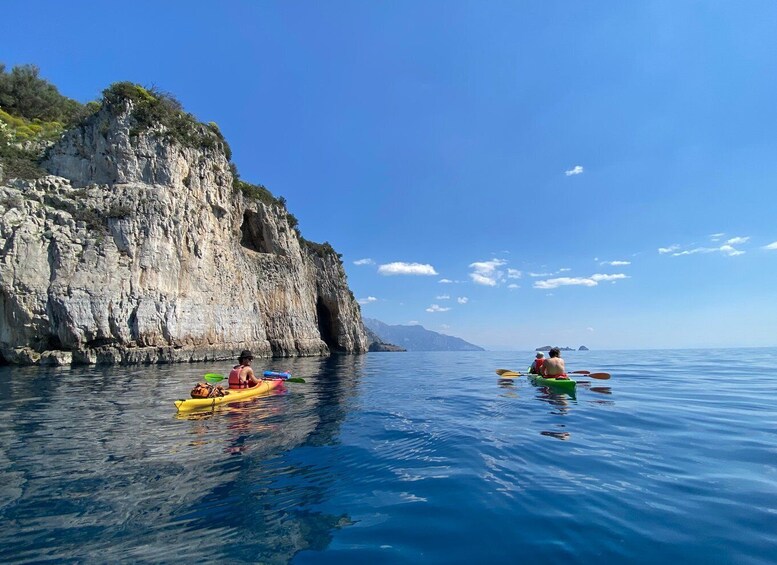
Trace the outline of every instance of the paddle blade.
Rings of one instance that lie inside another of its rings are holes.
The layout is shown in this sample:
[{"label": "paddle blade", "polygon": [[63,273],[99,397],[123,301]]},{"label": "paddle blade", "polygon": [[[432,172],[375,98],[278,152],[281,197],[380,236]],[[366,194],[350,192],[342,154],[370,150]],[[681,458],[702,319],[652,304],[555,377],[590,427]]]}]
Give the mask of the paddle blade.
[{"label": "paddle blade", "polygon": [[585,370],[582,370],[578,371],[572,371],[567,374],[576,374],[589,375],[592,373],[589,371]]},{"label": "paddle blade", "polygon": [[588,377],[602,380],[606,380],[611,378],[611,375],[608,373],[601,372],[603,373],[591,373],[587,375],[590,376]]},{"label": "paddle blade", "polygon": [[515,372],[507,369],[498,369],[494,372],[496,372],[496,374],[501,376],[502,374],[507,373],[511,373]]},{"label": "paddle blade", "polygon": [[513,378],[521,376],[521,373],[516,372],[512,371],[506,371],[501,373],[498,375],[502,378]]},{"label": "paddle blade", "polygon": [[297,383],[306,383],[306,381],[302,378],[297,377],[294,377],[286,379],[285,378],[284,382]]},{"label": "paddle blade", "polygon": [[215,373],[209,373],[204,375],[204,378],[206,382],[213,384],[213,383],[217,383],[225,379],[224,375],[219,374]]}]

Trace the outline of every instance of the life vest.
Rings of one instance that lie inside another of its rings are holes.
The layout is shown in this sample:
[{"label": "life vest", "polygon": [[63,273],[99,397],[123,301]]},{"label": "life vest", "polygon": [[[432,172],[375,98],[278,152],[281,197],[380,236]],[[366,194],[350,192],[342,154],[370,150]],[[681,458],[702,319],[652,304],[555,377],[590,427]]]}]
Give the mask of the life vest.
[{"label": "life vest", "polygon": [[530,372],[537,374],[541,373],[540,369],[543,364],[545,360],[544,358],[537,358],[534,362]]},{"label": "life vest", "polygon": [[245,365],[236,365],[231,371],[229,375],[228,382],[230,389],[241,389],[250,388],[249,384],[245,379],[241,379],[241,372]]}]

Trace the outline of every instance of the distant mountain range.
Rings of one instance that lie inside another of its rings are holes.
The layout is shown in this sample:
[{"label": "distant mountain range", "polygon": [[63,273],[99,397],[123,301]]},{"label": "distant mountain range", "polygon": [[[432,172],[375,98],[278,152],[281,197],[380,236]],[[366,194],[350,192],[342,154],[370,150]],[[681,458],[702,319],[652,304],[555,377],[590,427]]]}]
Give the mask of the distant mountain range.
[{"label": "distant mountain range", "polygon": [[420,325],[389,325],[375,319],[364,318],[363,322],[366,327],[379,337],[382,342],[393,344],[409,351],[486,351],[482,348],[459,338],[442,334],[426,329]]},{"label": "distant mountain range", "polygon": [[368,352],[403,352],[407,349],[385,342],[365,324],[365,332],[367,336],[368,344]]}]

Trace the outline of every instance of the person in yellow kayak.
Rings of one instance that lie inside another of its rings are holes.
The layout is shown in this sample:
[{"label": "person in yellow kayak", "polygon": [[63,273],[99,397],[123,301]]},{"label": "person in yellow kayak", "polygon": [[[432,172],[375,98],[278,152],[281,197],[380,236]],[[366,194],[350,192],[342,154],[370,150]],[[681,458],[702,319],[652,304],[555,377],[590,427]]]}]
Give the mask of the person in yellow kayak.
[{"label": "person in yellow kayak", "polygon": [[564,360],[560,357],[561,353],[559,347],[552,347],[549,352],[549,359],[545,360],[540,369],[541,373],[545,378],[568,379],[566,372]]},{"label": "person in yellow kayak", "polygon": [[544,357],[544,353],[538,352],[536,355],[536,358],[532,363],[529,369],[529,374],[541,374],[540,371],[543,364],[545,360]]},{"label": "person in yellow kayak", "polygon": [[250,350],[243,350],[238,358],[238,365],[234,366],[229,375],[228,384],[229,382],[229,389],[244,389],[253,387],[261,382],[255,375],[251,366],[253,356]]}]

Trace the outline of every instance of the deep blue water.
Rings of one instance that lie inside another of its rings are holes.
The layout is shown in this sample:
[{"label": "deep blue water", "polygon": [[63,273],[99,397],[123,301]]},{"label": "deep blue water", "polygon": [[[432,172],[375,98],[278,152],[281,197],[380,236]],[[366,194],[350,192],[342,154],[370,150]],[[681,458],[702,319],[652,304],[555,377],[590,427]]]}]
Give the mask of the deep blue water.
[{"label": "deep blue water", "polygon": [[0,368],[0,465],[0,563],[85,562],[177,563],[185,561],[287,563],[513,563],[604,562],[775,563],[777,552],[777,349],[567,352],[567,368],[611,372],[612,379],[579,386],[576,398],[532,386],[523,379],[500,385],[494,368],[525,369],[532,353],[380,353],[324,359],[255,360],[255,367],[289,371],[308,380],[269,396],[191,416],[177,417],[172,400],[184,396],[205,371],[228,372],[230,363],[75,369]]}]

